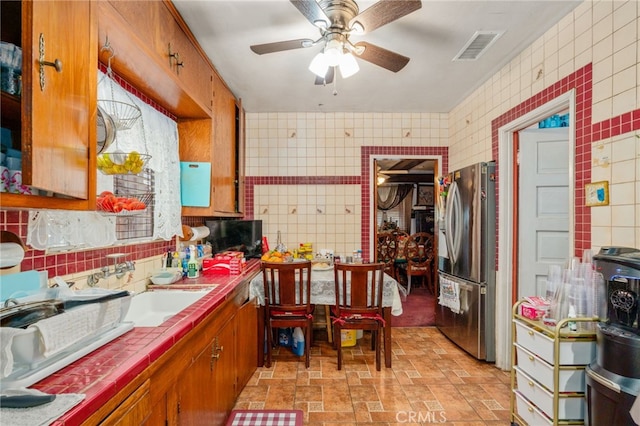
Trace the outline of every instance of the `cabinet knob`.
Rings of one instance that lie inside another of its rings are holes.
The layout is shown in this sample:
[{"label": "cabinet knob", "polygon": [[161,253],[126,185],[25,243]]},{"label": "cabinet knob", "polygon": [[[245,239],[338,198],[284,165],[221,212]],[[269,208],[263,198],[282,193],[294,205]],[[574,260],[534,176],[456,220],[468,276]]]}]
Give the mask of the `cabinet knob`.
[{"label": "cabinet knob", "polygon": [[56,58],[53,62],[45,60],[45,45],[44,34],[40,32],[39,39],[39,58],[38,62],[40,66],[39,67],[39,73],[40,85],[41,91],[44,91],[45,83],[45,66],[50,66],[54,68],[58,73],[62,72],[62,61]]},{"label": "cabinet knob", "polygon": [[532,407],[528,407],[528,411],[531,412],[533,412],[533,408]]},{"label": "cabinet knob", "polygon": [[531,381],[529,381],[528,384],[530,387],[533,387],[534,385],[535,384]]},{"label": "cabinet knob", "polygon": [[534,334],[534,332],[530,330],[529,332],[528,330],[528,334],[531,336],[535,335]]},{"label": "cabinet knob", "polygon": [[529,357],[528,357],[530,361],[534,361],[535,358],[534,357],[530,355]]}]

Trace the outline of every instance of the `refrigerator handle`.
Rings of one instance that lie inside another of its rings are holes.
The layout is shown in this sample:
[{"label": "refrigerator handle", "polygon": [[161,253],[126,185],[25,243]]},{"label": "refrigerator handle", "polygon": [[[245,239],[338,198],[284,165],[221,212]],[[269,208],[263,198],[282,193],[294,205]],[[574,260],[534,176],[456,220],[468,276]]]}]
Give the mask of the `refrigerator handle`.
[{"label": "refrigerator handle", "polygon": [[452,243],[454,255],[455,263],[460,255],[462,241],[463,231],[463,216],[462,201],[460,191],[458,185],[454,181],[455,187],[453,204],[453,208],[455,219],[454,234],[452,238]]},{"label": "refrigerator handle", "polygon": [[446,229],[445,240],[449,256],[452,264],[456,263],[458,255],[458,247],[456,247],[456,240],[459,240],[458,234],[459,220],[459,213],[460,207],[457,183],[453,181],[449,189],[449,193],[447,199],[446,217],[445,218]]}]

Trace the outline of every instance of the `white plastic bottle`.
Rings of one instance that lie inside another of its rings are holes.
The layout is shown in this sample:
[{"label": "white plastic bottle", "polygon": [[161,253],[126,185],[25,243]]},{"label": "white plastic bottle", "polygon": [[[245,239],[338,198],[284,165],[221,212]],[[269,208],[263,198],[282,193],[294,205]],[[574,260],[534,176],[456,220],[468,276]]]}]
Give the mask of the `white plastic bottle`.
[{"label": "white plastic bottle", "polygon": [[199,278],[199,264],[197,258],[197,252],[195,246],[191,244],[190,249],[190,255],[189,259],[187,263],[187,278]]},{"label": "white plastic bottle", "polygon": [[304,355],[305,339],[303,331],[300,327],[295,327],[292,337],[293,344],[292,345],[292,349],[293,353],[299,356]]}]

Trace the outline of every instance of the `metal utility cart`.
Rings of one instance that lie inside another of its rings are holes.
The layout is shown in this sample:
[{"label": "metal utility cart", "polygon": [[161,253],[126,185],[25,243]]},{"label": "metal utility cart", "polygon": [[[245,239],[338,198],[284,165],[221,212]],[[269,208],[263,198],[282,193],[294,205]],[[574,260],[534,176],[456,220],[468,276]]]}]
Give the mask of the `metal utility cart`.
[{"label": "metal utility cart", "polygon": [[[522,300],[513,305],[512,333],[513,339],[512,351],[511,398],[511,425],[529,425],[533,426],[550,425],[583,425],[586,412],[585,391],[585,368],[595,357],[595,324],[598,318],[579,318],[563,319],[554,327],[547,326],[540,320],[533,320],[520,315]],[[569,323],[575,322],[577,331],[570,331]]]}]

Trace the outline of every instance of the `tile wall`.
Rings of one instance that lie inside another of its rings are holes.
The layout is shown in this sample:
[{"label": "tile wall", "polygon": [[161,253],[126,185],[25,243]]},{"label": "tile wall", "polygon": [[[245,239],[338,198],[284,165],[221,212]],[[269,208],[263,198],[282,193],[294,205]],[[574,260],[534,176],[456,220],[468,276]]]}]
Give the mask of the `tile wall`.
[{"label": "tile wall", "polygon": [[304,242],[313,242],[316,249],[328,248],[339,254],[349,253],[356,249],[362,249],[365,259],[369,258],[371,163],[374,157],[410,156],[436,158],[440,161],[441,169],[446,171],[447,160],[448,124],[447,114],[418,113],[246,113],[246,155],[245,204],[247,217],[264,220],[263,231],[273,246],[278,230],[282,231],[283,241],[290,248]]},{"label": "tile wall", "polygon": [[[586,0],[463,101],[449,115],[450,131],[450,163],[453,168],[493,158],[497,153],[497,128],[569,90],[576,89],[576,238],[576,253],[587,247],[596,250],[605,245],[620,245],[640,248],[640,140],[637,135],[640,128],[640,42],[640,6],[637,1]],[[584,183],[606,180],[610,183],[610,206],[588,207],[584,206]]]}]

